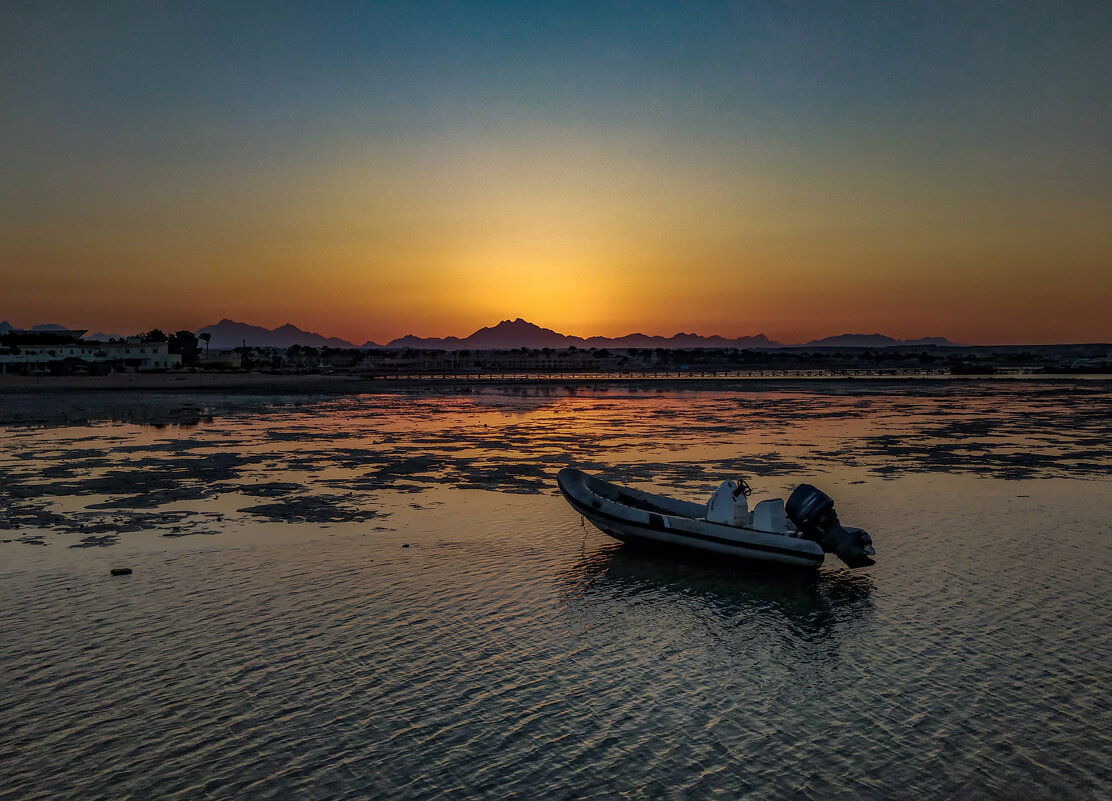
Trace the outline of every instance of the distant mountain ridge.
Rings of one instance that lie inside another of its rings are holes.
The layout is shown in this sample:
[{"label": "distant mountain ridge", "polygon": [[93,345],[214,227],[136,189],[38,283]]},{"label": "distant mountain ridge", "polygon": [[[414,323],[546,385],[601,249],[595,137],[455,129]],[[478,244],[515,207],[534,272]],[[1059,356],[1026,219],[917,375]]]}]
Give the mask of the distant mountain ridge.
[{"label": "distant mountain ridge", "polygon": [[[314,332],[308,332],[288,323],[273,329],[243,323],[224,318],[219,323],[201,328],[196,333],[200,335],[206,333],[212,335],[208,348],[229,349],[246,345],[250,347],[289,347],[296,344],[301,346],[318,347],[355,348],[355,344],[339,338],[324,336]],[[362,347],[378,347],[373,343],[367,343]]]},{"label": "distant mountain ridge", "polygon": [[572,346],[580,348],[668,348],[672,349],[717,348],[854,347],[886,347],[916,345],[954,345],[943,337],[901,340],[878,334],[843,334],[813,341],[800,345],[787,345],[771,340],[764,333],[730,339],[719,336],[708,336],[680,332],[669,337],[636,333],[614,338],[597,336],[585,338],[560,334],[518,318],[514,320],[504,320],[495,326],[482,328],[467,337],[423,338],[410,334],[387,343],[388,348],[400,348],[462,350],[508,349],[518,347],[563,349]]},{"label": "distant mountain ridge", "polygon": [[[611,349],[642,348],[689,349],[700,348],[817,348],[840,347],[873,348],[956,344],[942,337],[900,340],[880,334],[841,334],[794,345],[787,345],[770,339],[764,334],[734,338],[680,332],[668,337],[635,333],[617,337],[581,337],[565,335],[518,318],[504,320],[493,326],[481,328],[466,337],[425,338],[411,334],[392,340],[385,347],[369,340],[359,346],[343,339],[306,331],[288,323],[272,329],[223,318],[219,323],[200,328],[196,334],[211,334],[209,348],[228,349],[242,346],[287,348],[293,345],[344,348],[400,348],[454,350],[502,350],[522,347],[564,349],[569,347]],[[45,324],[32,327],[38,331],[62,330],[66,327],[55,324]],[[0,332],[15,329],[7,320],[0,322]],[[107,335],[97,334],[86,338],[107,339]]]},{"label": "distant mountain ridge", "polygon": [[872,334],[843,334],[810,341],[803,346],[808,347],[888,347],[910,345],[955,345],[943,337],[927,337],[909,340],[899,340],[877,333]]},{"label": "distant mountain ridge", "polygon": [[[74,330],[65,326],[54,323],[37,324],[26,330],[37,332],[48,332],[65,331]],[[15,328],[8,320],[0,321],[0,332],[23,330]]]},{"label": "distant mountain ridge", "polygon": [[574,346],[578,348],[677,348],[730,347],[747,348],[780,346],[763,335],[728,339],[718,336],[703,336],[691,333],[678,333],[670,337],[637,333],[614,338],[598,336],[584,338],[562,334],[518,318],[502,321],[495,326],[482,328],[467,337],[423,338],[410,334],[388,343],[386,347],[455,350],[489,350],[521,347],[562,349]]},{"label": "distant mountain ridge", "polygon": [[197,334],[208,333],[212,335],[209,347],[219,349],[235,348],[245,344],[255,347],[289,347],[296,344],[304,346],[350,348],[402,348],[448,350],[501,350],[522,347],[563,349],[573,346],[579,348],[667,348],[671,349],[716,348],[845,347],[888,347],[904,345],[953,345],[942,336],[901,341],[881,334],[844,334],[811,341],[802,345],[787,345],[771,340],[764,334],[734,338],[680,332],[669,337],[636,333],[618,337],[581,337],[565,335],[519,318],[503,320],[494,326],[481,328],[466,337],[425,338],[410,334],[393,340],[383,346],[369,340],[359,346],[342,339],[305,331],[291,324],[269,329],[227,319],[198,330]]}]

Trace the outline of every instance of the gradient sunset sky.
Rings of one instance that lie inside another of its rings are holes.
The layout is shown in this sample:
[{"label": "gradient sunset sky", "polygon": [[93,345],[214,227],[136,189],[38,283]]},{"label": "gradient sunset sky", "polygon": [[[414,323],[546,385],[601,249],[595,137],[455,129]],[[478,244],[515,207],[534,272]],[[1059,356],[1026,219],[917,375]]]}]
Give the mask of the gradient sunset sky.
[{"label": "gradient sunset sky", "polygon": [[879,332],[900,338],[940,335],[966,343],[1112,342],[1112,2],[820,2],[402,2],[398,3],[4,2],[0,7],[0,317],[20,326],[49,322],[111,333],[197,328],[227,317],[270,328],[285,323],[354,341],[458,335],[517,316],[567,334],[757,334],[790,343],[843,332]]}]

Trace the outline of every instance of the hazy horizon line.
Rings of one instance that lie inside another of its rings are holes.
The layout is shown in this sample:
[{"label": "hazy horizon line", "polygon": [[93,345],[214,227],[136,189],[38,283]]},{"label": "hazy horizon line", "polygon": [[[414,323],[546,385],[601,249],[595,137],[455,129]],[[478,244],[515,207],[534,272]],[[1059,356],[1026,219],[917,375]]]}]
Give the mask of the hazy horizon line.
[{"label": "hazy horizon line", "polygon": [[91,328],[72,327],[56,323],[36,323],[29,327],[15,326],[8,317],[0,317],[0,324],[6,323],[14,330],[26,330],[45,329],[54,326],[68,330],[84,330],[87,336],[124,337],[136,336],[154,330],[160,330],[168,334],[184,329],[196,334],[225,322],[259,329],[271,333],[289,327],[305,334],[326,339],[335,339],[356,348],[366,347],[369,343],[379,347],[386,347],[392,342],[410,337],[426,340],[452,340],[463,341],[481,331],[493,329],[501,325],[519,321],[560,336],[587,341],[592,339],[615,340],[638,336],[668,340],[680,336],[694,336],[706,339],[719,338],[727,341],[765,337],[774,346],[795,347],[804,346],[831,338],[851,336],[880,336],[892,339],[896,343],[913,343],[922,339],[944,339],[943,346],[990,347],[1053,346],[1111,344],[1108,340],[1037,342],[961,342],[952,340],[944,334],[929,334],[918,337],[894,337],[879,331],[849,331],[817,337],[805,341],[791,342],[781,341],[762,332],[732,336],[714,333],[706,334],[691,330],[679,330],[671,334],[655,334],[640,330],[613,336],[598,334],[585,335],[564,333],[552,328],[526,320],[520,317],[503,319],[491,325],[481,326],[462,336],[453,334],[441,336],[416,334],[410,331],[381,342],[368,338],[361,343],[340,336],[312,330],[288,321],[272,327],[223,316],[219,321],[194,328],[155,327],[131,333],[96,331]]}]

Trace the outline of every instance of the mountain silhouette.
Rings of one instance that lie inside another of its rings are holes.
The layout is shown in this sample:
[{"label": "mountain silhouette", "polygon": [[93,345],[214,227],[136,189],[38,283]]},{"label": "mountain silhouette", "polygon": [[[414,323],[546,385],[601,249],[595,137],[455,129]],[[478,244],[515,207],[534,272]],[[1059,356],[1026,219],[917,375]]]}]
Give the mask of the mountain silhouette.
[{"label": "mountain silhouette", "polygon": [[810,341],[804,346],[809,347],[888,347],[908,345],[950,345],[955,344],[942,337],[929,337],[905,340],[896,339],[877,333],[872,334],[843,334]]},{"label": "mountain silhouette", "polygon": [[[881,334],[844,334],[811,341],[802,345],[787,345],[771,340],[763,334],[734,338],[680,332],[668,337],[635,333],[617,337],[592,336],[586,338],[562,334],[519,318],[504,320],[493,326],[481,328],[466,337],[428,338],[410,334],[393,340],[383,346],[369,340],[359,347],[366,349],[383,347],[440,350],[502,350],[522,347],[564,349],[568,347],[610,349],[643,348],[687,349],[704,348],[857,347],[887,347],[905,345],[953,345],[942,336],[900,341]],[[210,348],[222,349],[238,347],[245,343],[254,347],[289,347],[295,344],[316,347],[357,348],[354,344],[345,340],[306,331],[287,323],[272,330],[224,318],[219,323],[199,329],[197,333],[211,333]]]},{"label": "mountain silhouette", "polygon": [[569,337],[518,318],[514,320],[505,320],[492,327],[481,328],[465,338],[452,337],[442,338],[422,338],[411,334],[388,343],[386,347],[395,348],[402,347],[453,350],[467,349],[483,350],[509,349],[518,347],[541,348],[547,347],[561,349],[571,345],[582,346],[584,340],[577,337]]},{"label": "mountain silhouette", "polygon": [[0,321],[0,332],[27,330],[33,332],[49,333],[54,332],[61,332],[75,330],[66,326],[55,323],[36,324],[29,329],[19,329],[13,326],[8,320]]},{"label": "mountain silhouette", "polygon": [[[219,323],[199,329],[197,335],[205,333],[211,334],[209,348],[228,349],[242,346],[245,342],[248,347],[289,347],[296,344],[304,346],[319,347],[355,348],[355,345],[345,340],[305,331],[289,323],[274,329],[268,329],[224,318]],[[363,347],[374,347],[373,342]]]},{"label": "mountain silhouette", "polygon": [[572,346],[580,348],[686,348],[723,347],[749,348],[758,347],[779,347],[780,343],[769,340],[765,335],[728,339],[718,336],[704,336],[692,333],[678,333],[670,337],[637,333],[614,338],[597,336],[586,338],[561,334],[550,329],[543,328],[520,318],[502,321],[495,326],[482,328],[467,337],[423,338],[410,334],[388,343],[386,347],[455,350],[474,350],[507,349],[520,347],[565,349]]},{"label": "mountain silhouette", "polygon": [[[844,334],[818,339],[800,345],[787,345],[771,340],[763,334],[734,338],[680,332],[668,337],[635,333],[617,337],[594,336],[585,338],[561,334],[519,318],[504,320],[493,326],[481,328],[466,337],[423,338],[410,333],[383,346],[369,340],[359,346],[342,339],[306,331],[288,323],[272,329],[227,319],[202,328],[195,333],[211,335],[209,348],[228,349],[242,346],[287,348],[293,345],[344,348],[403,348],[449,350],[503,350],[521,347],[563,349],[570,347],[607,349],[648,348],[683,349],[708,348],[767,348],[840,347],[870,348],[904,346],[954,345],[942,336],[900,340],[881,334]],[[64,326],[56,324],[38,324],[30,330],[42,331],[63,330]],[[0,332],[15,329],[7,320],[0,322]],[[108,339],[107,335],[97,334],[87,338]]]}]

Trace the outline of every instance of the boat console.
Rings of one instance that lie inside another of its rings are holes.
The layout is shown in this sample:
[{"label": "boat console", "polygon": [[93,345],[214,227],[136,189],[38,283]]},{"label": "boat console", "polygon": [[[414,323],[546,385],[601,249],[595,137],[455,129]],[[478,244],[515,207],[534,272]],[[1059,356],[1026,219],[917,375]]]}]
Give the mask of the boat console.
[{"label": "boat console", "polygon": [[710,522],[739,527],[747,527],[750,523],[750,519],[747,498],[751,491],[744,480],[735,481],[731,479],[723,482],[713,494],[707,504],[705,519]]}]

